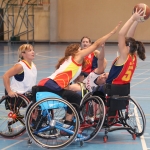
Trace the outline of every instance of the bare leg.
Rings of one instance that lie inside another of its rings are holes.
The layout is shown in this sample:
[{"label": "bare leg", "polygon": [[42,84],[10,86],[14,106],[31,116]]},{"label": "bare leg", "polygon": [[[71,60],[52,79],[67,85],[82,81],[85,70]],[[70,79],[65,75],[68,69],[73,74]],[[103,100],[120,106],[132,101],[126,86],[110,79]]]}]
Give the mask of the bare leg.
[{"label": "bare leg", "polygon": [[75,91],[78,92],[76,91],[81,91],[81,86],[80,85],[76,83],[76,84],[69,85],[69,90]]},{"label": "bare leg", "polygon": [[72,122],[72,119],[74,115],[72,114],[66,113],[66,119],[64,120],[71,122]]}]

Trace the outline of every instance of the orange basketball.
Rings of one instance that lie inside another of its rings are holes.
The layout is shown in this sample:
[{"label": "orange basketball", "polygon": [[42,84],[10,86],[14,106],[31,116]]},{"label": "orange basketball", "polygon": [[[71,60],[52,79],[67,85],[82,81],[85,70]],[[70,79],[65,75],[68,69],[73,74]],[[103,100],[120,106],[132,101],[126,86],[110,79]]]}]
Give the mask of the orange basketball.
[{"label": "orange basketball", "polygon": [[144,11],[145,12],[141,15],[145,15],[142,19],[141,17],[142,20],[140,21],[143,21],[147,20],[150,16],[150,10],[149,6],[143,3],[140,3],[136,5],[135,6],[133,10],[133,12],[135,12],[137,7],[137,11],[141,9],[141,7]]}]

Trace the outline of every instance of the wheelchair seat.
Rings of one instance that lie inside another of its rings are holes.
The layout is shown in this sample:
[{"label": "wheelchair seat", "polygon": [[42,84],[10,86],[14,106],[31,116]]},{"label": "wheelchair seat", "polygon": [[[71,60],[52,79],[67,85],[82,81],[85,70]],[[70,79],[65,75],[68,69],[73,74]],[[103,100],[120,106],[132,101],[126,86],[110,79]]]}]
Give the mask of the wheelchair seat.
[{"label": "wheelchair seat", "polygon": [[118,110],[126,109],[127,104],[128,106],[128,101],[130,97],[130,83],[126,84],[122,84],[124,85],[116,84],[106,84],[105,87],[105,92],[107,99],[107,106],[111,108],[110,109],[111,111]]},{"label": "wheelchair seat", "polygon": [[32,89],[33,101],[35,104],[36,100],[36,93],[39,92],[52,92],[49,90],[50,89],[44,86],[33,86]]},{"label": "wheelchair seat", "polygon": [[33,98],[34,102],[37,102],[46,98],[50,98],[50,97],[55,99],[55,100],[52,100],[52,99],[47,103],[48,102],[44,102],[40,104],[42,109],[42,110],[47,109],[63,108],[65,108],[68,106],[63,103],[56,101],[56,99],[55,98],[61,99],[63,98],[58,95],[50,91],[47,87],[41,86],[34,86],[33,88],[32,86],[32,90]]}]

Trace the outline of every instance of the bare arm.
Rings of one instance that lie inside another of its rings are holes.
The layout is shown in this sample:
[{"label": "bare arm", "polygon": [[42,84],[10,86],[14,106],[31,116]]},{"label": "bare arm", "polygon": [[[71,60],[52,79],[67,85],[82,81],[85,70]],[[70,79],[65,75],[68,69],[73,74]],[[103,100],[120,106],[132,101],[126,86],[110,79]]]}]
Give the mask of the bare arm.
[{"label": "bare arm", "polygon": [[93,71],[97,74],[100,74],[104,72],[105,69],[107,64],[107,60],[105,58],[105,43],[104,45],[103,43],[102,48],[98,55],[97,54],[98,60],[98,68],[97,68]]},{"label": "bare arm", "polygon": [[[122,58],[123,56],[125,60],[126,59],[128,52],[128,50],[126,46],[125,39],[127,33],[127,31],[129,36],[129,34],[133,34],[135,32],[135,28],[133,28],[137,26],[133,25],[132,28],[131,25],[136,21],[138,21],[141,16],[141,15],[143,12],[144,11],[140,10],[138,12],[136,11],[129,19],[124,25],[119,32],[118,39],[118,41],[119,53]],[[131,26],[131,30],[128,32],[129,28],[130,29]]]},{"label": "bare arm", "polygon": [[135,31],[138,24],[138,21],[134,21],[129,30],[128,31],[126,36],[129,37],[134,37]]},{"label": "bare arm", "polygon": [[10,97],[18,96],[17,95],[17,94],[11,90],[10,85],[10,78],[15,75],[21,73],[23,71],[23,67],[19,64],[16,64],[16,65],[9,69],[3,76],[3,82],[7,92]]},{"label": "bare arm", "polygon": [[[98,48],[104,43],[105,43],[105,41],[115,33],[118,29],[121,23],[120,21],[119,24],[109,33],[95,41],[91,46],[83,50],[78,52],[75,57],[76,60],[78,60],[76,61],[80,63],[83,59],[83,58]],[[76,56],[78,57],[80,58],[76,58]]]}]

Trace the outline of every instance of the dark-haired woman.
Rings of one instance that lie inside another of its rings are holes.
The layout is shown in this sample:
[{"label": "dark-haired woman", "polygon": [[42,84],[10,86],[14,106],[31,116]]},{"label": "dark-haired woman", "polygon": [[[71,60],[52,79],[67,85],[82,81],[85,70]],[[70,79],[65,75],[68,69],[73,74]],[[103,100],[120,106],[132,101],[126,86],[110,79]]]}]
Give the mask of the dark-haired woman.
[{"label": "dark-haired woman", "polygon": [[141,10],[137,11],[136,9],[136,11],[129,19],[124,25],[119,32],[118,39],[119,57],[116,58],[113,63],[111,69],[109,73],[108,80],[107,78],[106,83],[119,84],[125,84],[130,83],[131,79],[136,67],[137,63],[137,55],[141,60],[145,60],[146,56],[145,55],[145,49],[143,43],[139,41],[136,41],[133,37],[135,30],[137,26],[140,21],[141,15],[144,12]]}]

